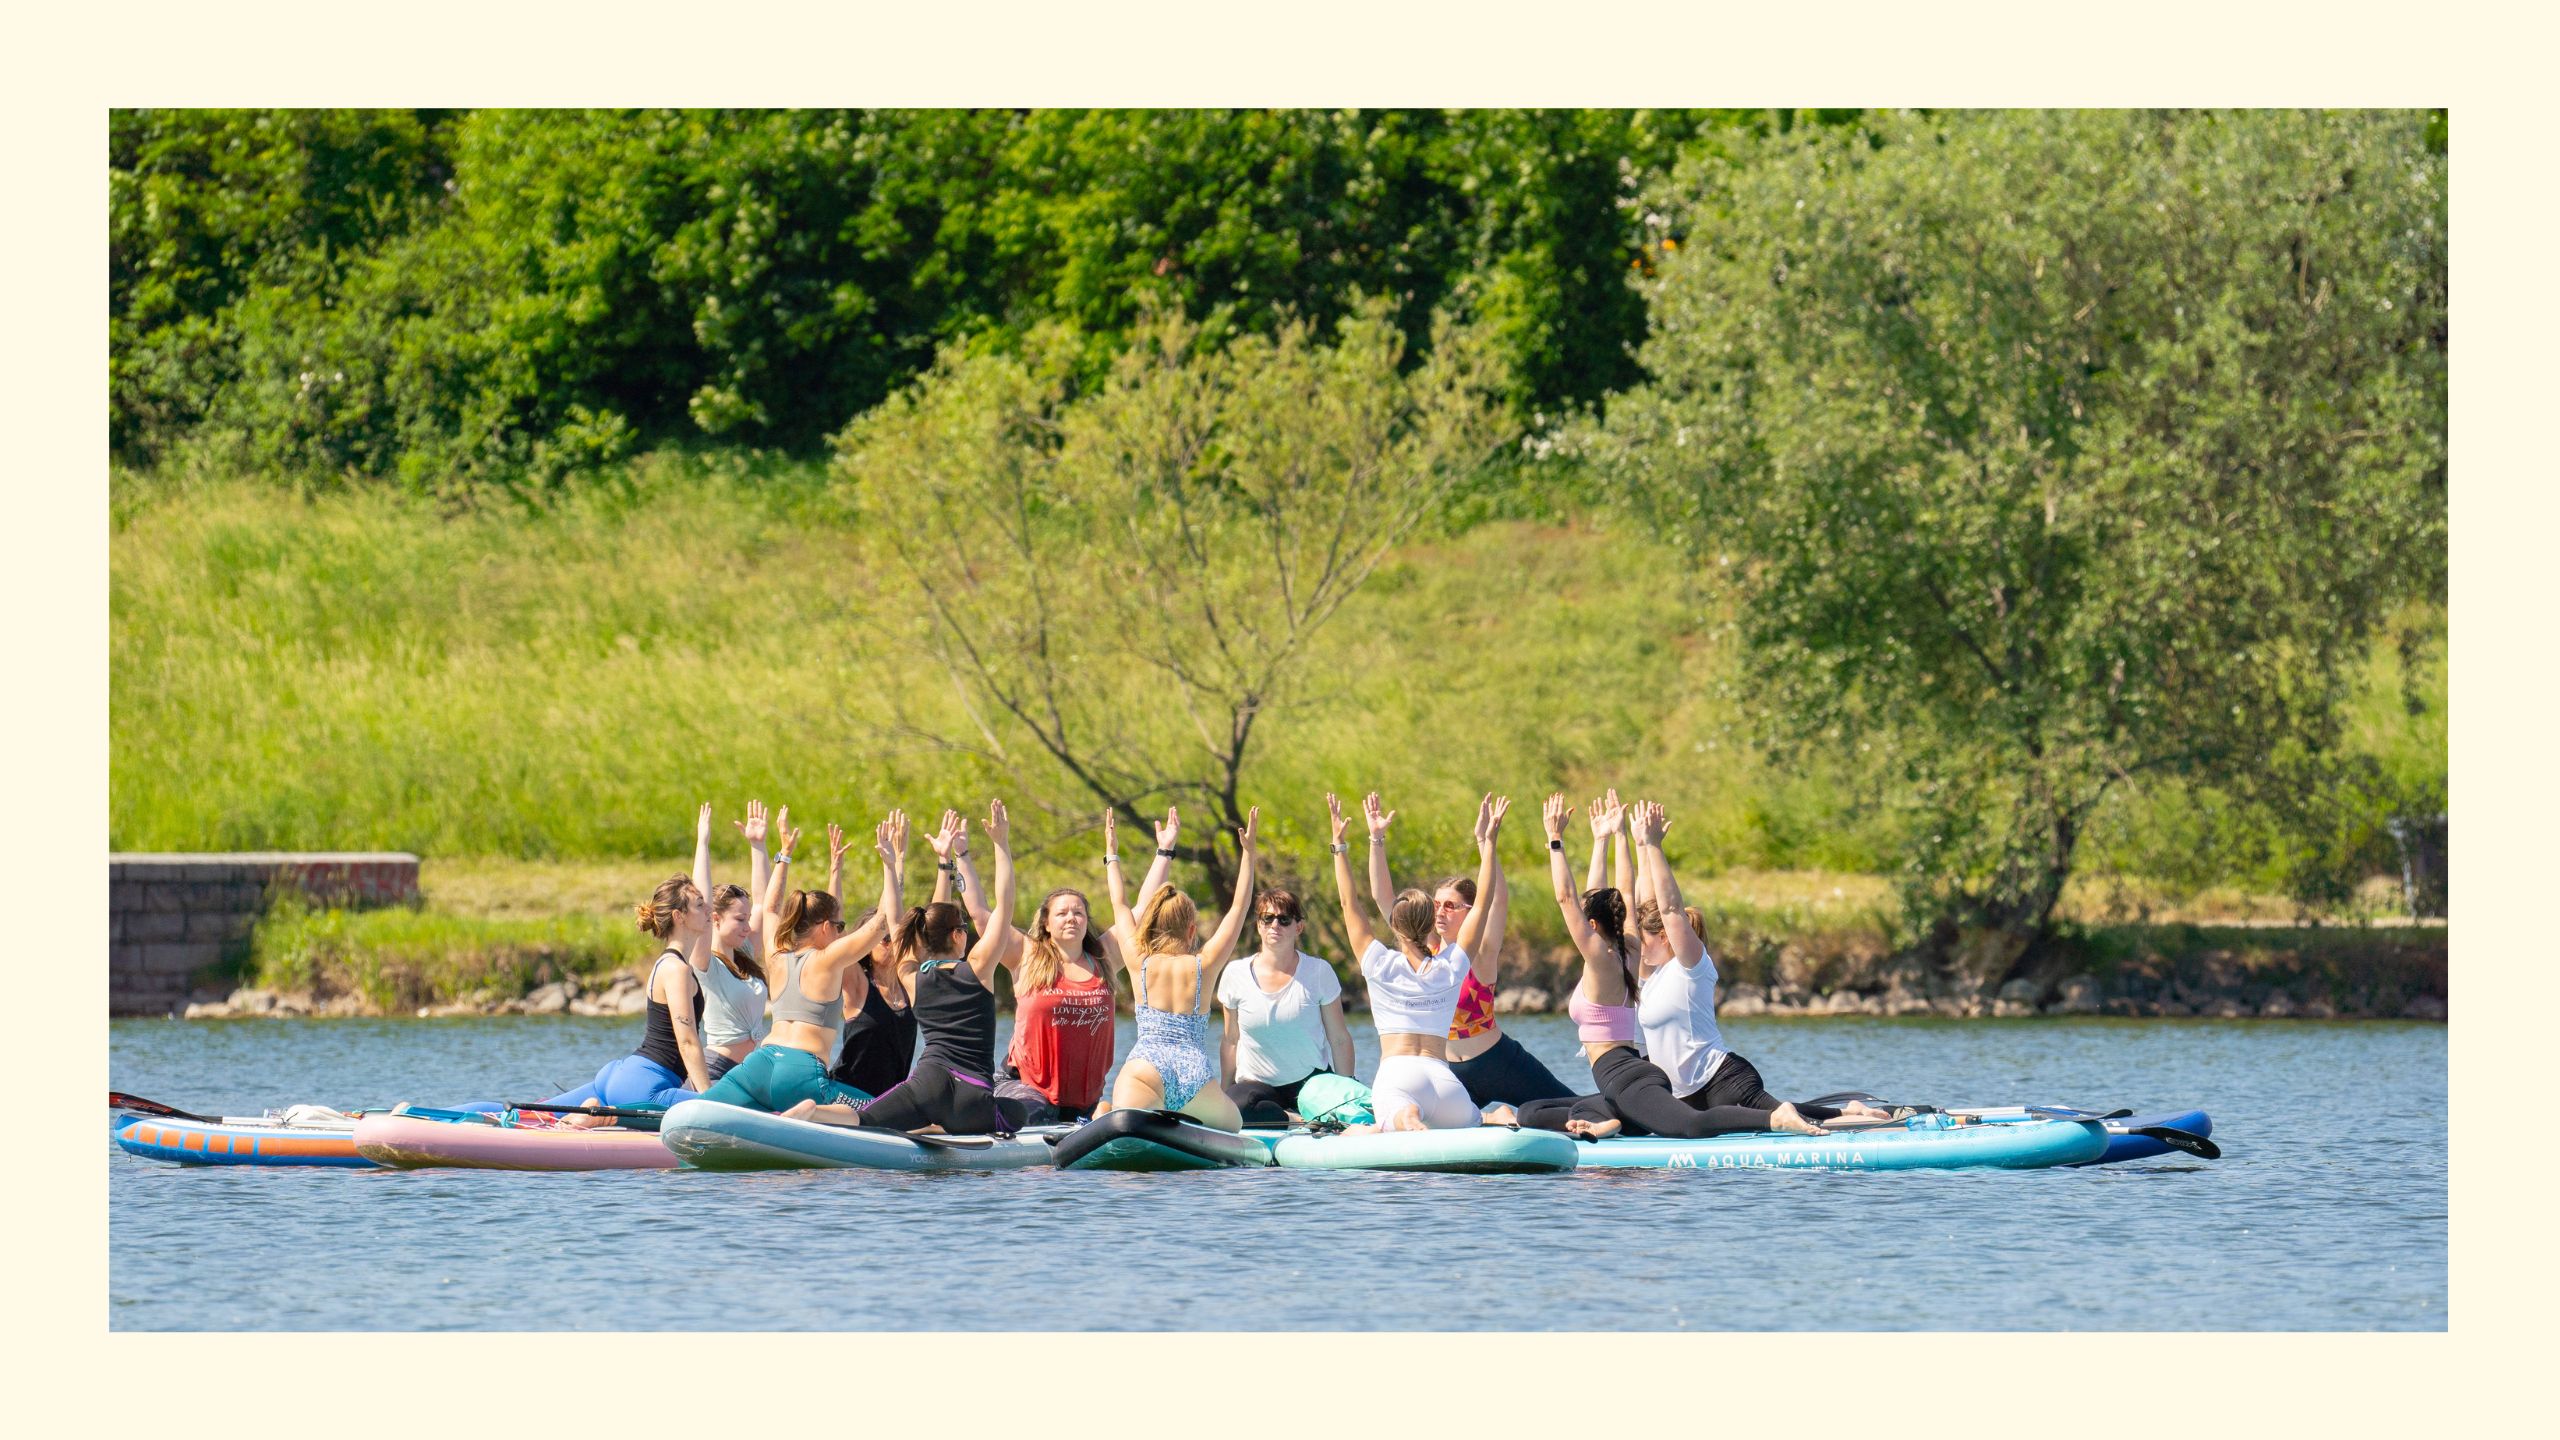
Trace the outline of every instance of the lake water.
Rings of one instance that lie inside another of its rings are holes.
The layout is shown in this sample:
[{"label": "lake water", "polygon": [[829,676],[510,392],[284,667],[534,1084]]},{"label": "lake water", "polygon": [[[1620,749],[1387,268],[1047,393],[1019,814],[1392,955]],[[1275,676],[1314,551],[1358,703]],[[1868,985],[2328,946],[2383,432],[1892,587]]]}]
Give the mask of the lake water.
[{"label": "lake water", "polygon": [[[2424,1024],[2064,1020],[1977,1022],[1835,1018],[1733,1021],[1726,1035],[1782,1095],[1852,1089],[1937,1104],[2044,1102],[2211,1111],[2225,1158],[2030,1172],[1589,1171],[1557,1176],[1486,1177],[1268,1171],[1133,1176],[1031,1170],[978,1175],[407,1172],[182,1167],[127,1157],[110,1143],[110,1325],[117,1330],[1191,1329],[1630,1330],[2444,1330],[2447,1326],[2447,1029]],[[568,1087],[637,1041],[638,1021],[516,1017],[448,1021],[112,1022],[111,1084],[198,1113],[246,1113],[303,1100],[345,1105],[535,1098]],[[1506,1023],[1562,1077],[1588,1085],[1569,1021],[1542,1015]],[[1364,1075],[1375,1063],[1375,1037],[1354,1017]]]}]

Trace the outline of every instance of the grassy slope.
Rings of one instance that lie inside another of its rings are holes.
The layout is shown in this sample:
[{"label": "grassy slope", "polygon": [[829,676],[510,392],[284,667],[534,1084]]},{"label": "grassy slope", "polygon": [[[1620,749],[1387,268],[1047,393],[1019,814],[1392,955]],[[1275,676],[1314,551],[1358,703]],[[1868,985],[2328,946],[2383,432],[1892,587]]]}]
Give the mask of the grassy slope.
[{"label": "grassy slope", "polygon": [[[857,820],[892,798],[918,812],[983,792],[983,778],[864,737],[889,717],[892,686],[929,719],[955,720],[948,688],[901,649],[897,587],[865,555],[882,538],[844,527],[809,469],[658,461],[639,466],[630,484],[536,515],[504,510],[450,516],[383,494],[298,499],[262,486],[119,481],[111,549],[111,842],[116,849],[402,848],[430,855],[423,915],[282,921],[262,951],[279,974],[309,968],[309,955],[379,948],[446,989],[484,971],[497,984],[541,955],[570,970],[606,964],[636,941],[613,916],[681,861],[693,805],[788,800],[806,824]],[[1278,880],[1305,885],[1321,855],[1322,791],[1384,787],[1399,810],[1399,875],[1454,869],[1477,787],[1507,784],[1516,801],[1509,846],[1524,942],[1556,941],[1534,811],[1540,792],[1559,783],[1579,801],[1605,784],[1660,797],[1678,818],[1671,843],[1697,901],[1737,930],[1865,948],[1883,940],[1891,912],[1878,849],[1838,775],[1771,773],[1725,725],[1723,635],[1664,547],[1579,526],[1501,520],[1406,548],[1318,640],[1306,694],[1265,722],[1250,789],[1265,804]],[[2098,875],[2074,889],[2074,914],[2205,918],[2289,913],[2214,876],[2171,887]],[[1033,822],[1026,888],[1095,879],[1092,838],[1061,822]],[[2360,728],[2389,731],[2397,662],[2380,655]]]}]

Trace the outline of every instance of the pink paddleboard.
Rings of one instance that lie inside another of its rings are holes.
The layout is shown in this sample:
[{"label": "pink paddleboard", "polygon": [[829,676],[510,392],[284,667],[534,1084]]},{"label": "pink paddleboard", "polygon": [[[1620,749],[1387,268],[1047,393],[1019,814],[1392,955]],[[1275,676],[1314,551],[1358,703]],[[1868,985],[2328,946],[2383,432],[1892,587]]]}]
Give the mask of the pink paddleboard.
[{"label": "pink paddleboard", "polygon": [[671,1169],[681,1164],[654,1133],[611,1128],[579,1129],[562,1126],[509,1126],[445,1121],[389,1114],[361,1117],[354,1132],[356,1153],[379,1164],[397,1168],[450,1167],[551,1171]]}]

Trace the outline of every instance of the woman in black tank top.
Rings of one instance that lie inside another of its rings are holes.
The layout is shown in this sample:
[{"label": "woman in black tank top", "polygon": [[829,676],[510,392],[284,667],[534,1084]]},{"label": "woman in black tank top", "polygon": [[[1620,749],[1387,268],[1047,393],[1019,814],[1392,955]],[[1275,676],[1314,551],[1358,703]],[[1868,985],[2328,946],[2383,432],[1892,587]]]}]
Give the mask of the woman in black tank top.
[{"label": "woman in black tank top", "polygon": [[874,956],[862,962],[868,983],[858,1009],[846,1019],[838,1058],[830,1071],[832,1078],[877,1097],[907,1079],[914,1062],[919,1026],[913,1005],[891,1005],[881,979],[895,985],[894,975],[883,975],[892,968]]},{"label": "woman in black tank top", "polygon": [[705,999],[686,955],[702,940],[710,918],[708,901],[688,877],[676,876],[660,884],[650,901],[637,906],[639,929],[667,943],[653,964],[648,980],[644,1035],[637,1049],[606,1064],[588,1085],[572,1089],[546,1102],[553,1105],[666,1106],[699,1094],[709,1084],[698,1026]]},{"label": "woman in black tank top", "polygon": [[[992,1088],[995,1022],[993,977],[1013,938],[1014,867],[1009,847],[1009,823],[1001,801],[994,801],[984,827],[994,850],[994,890],[986,933],[971,937],[968,913],[956,904],[937,902],[908,911],[898,930],[898,965],[924,1045],[913,1072],[860,1110],[856,1124],[910,1131],[934,1128],[953,1134],[1010,1133],[1021,1124],[1023,1111],[1018,1102],[997,1099]],[[824,1111],[811,1117],[833,1122]]]}]

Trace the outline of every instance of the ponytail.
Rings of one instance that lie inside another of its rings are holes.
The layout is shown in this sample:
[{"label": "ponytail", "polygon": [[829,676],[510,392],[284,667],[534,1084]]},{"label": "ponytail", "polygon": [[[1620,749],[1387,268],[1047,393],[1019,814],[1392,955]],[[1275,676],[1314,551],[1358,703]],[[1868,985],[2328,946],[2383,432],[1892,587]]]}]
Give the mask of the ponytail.
[{"label": "ponytail", "polygon": [[965,908],[950,902],[936,902],[910,908],[897,926],[896,954],[902,966],[911,961],[929,969],[935,962],[955,958],[945,953],[951,949],[955,938],[962,939],[961,953],[976,943],[976,933]]},{"label": "ponytail", "polygon": [[777,953],[800,949],[803,935],[821,924],[841,920],[841,905],[835,896],[824,890],[795,890],[785,902],[777,918]]},{"label": "ponytail", "polygon": [[1627,913],[1623,894],[1613,886],[1585,891],[1581,899],[1584,916],[1617,956],[1630,1004],[1638,992],[1636,972],[1625,929]]}]

